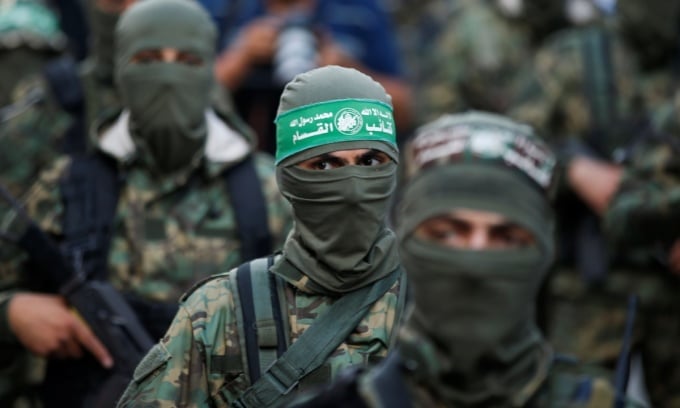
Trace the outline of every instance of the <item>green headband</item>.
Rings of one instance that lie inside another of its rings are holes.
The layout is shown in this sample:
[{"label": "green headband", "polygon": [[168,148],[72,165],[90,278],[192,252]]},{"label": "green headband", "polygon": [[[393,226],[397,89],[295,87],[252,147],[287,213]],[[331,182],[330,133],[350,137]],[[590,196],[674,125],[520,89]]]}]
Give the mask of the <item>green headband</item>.
[{"label": "green headband", "polygon": [[385,142],[396,147],[396,131],[391,106],[380,101],[365,99],[344,99],[323,102],[307,105],[280,114],[275,121],[277,128],[277,141],[276,164],[291,156],[308,149],[328,144],[349,141],[380,141]]}]

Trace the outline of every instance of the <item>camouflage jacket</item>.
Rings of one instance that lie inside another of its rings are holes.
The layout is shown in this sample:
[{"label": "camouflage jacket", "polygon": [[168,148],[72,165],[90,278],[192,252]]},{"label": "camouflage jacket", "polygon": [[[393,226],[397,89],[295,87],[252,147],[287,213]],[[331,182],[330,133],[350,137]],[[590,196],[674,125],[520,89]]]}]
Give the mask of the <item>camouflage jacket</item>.
[{"label": "camouflage jacket", "polygon": [[418,81],[422,82],[419,93],[419,120],[424,121],[433,119],[442,114],[474,109],[498,112],[505,112],[522,88],[533,51],[527,28],[522,24],[502,16],[490,1],[462,0],[457,2],[445,26],[433,42],[431,36],[426,39],[427,44],[421,44],[424,55],[419,65]]},{"label": "camouflage jacket", "polygon": [[[538,364],[545,369],[538,371],[533,379],[509,396],[481,400],[477,403],[459,403],[445,402],[434,385],[425,378],[420,378],[413,362],[408,362],[396,348],[386,360],[370,370],[360,368],[345,370],[331,386],[325,389],[302,395],[288,407],[293,408],[417,408],[486,407],[575,408],[598,407],[611,407],[614,403],[616,392],[609,379],[609,375],[605,370],[592,366],[587,366],[566,358],[555,359],[549,346],[544,348],[546,364]],[[624,397],[622,406],[630,408],[645,406]],[[448,379],[446,384],[455,388],[455,380]],[[502,385],[495,383],[497,393]]]},{"label": "camouflage jacket", "polygon": [[617,192],[610,203],[605,216],[605,229],[613,244],[620,248],[638,248],[642,246],[656,246],[668,248],[680,235],[678,228],[680,224],[680,149],[680,137],[668,135],[675,138],[675,147],[669,143],[661,143],[639,154],[640,157],[627,167]]},{"label": "camouflage jacket", "polygon": [[[234,301],[236,290],[235,275],[236,269],[209,280],[200,286],[182,302],[180,309],[167,333],[138,366],[133,379],[119,403],[120,408],[150,405],[161,407],[192,406],[226,407],[249,387],[247,356],[243,352],[243,328],[238,326],[240,310]],[[385,356],[401,315],[398,311],[403,305],[403,279],[399,279],[369,310],[359,324],[322,366],[303,379],[301,386],[318,385],[335,377],[340,370],[349,366],[365,366]],[[334,302],[335,298],[309,292],[305,286],[306,276],[297,281],[281,276],[284,280],[285,316],[287,343],[292,344],[319,316],[324,314]]]},{"label": "camouflage jacket", "polygon": [[[125,181],[120,193],[114,221],[114,233],[108,257],[109,279],[120,291],[133,293],[146,300],[175,304],[181,295],[197,281],[241,263],[239,252],[239,243],[233,209],[227,192],[224,171],[245,158],[251,152],[250,143],[211,110],[206,114],[209,129],[204,153],[197,156],[187,168],[171,176],[157,176],[136,159],[135,148],[127,128],[128,113],[123,112],[100,134],[98,150],[117,159],[120,174]],[[48,232],[58,238],[62,232],[63,203],[60,181],[69,169],[71,157],[62,157],[48,170],[43,172],[38,180],[29,190],[24,200],[27,211]],[[273,160],[267,155],[256,153],[255,158],[256,172],[260,179],[268,213],[268,220],[274,248],[280,247],[292,222],[289,205],[280,194],[276,183]],[[23,286],[20,280],[16,286]]]}]

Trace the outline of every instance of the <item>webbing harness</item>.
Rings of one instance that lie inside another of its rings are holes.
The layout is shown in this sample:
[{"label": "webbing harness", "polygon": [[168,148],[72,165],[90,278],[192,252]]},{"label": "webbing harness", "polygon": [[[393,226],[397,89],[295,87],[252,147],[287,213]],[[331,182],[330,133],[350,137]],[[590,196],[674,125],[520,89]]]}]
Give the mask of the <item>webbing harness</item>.
[{"label": "webbing harness", "polygon": [[[305,376],[321,366],[332,352],[346,339],[364,317],[372,305],[388,291],[402,274],[402,268],[397,269],[385,277],[365,287],[341,297],[332,304],[328,311],[321,316],[285,351],[286,339],[279,300],[279,293],[282,289],[278,277],[268,271],[274,260],[273,256],[244,264],[236,269],[236,286],[243,319],[242,323],[246,356],[248,365],[246,369],[252,385],[237,399],[229,402],[231,406],[239,408],[255,408],[280,405]],[[222,392],[223,397],[229,401],[228,393]],[[280,257],[276,262],[288,262]]]}]

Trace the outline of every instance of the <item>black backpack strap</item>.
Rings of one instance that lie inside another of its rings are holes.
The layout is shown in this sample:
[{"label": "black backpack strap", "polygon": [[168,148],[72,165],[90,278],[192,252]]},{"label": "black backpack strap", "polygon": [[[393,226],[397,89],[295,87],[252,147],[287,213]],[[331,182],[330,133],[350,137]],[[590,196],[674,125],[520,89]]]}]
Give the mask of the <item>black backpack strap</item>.
[{"label": "black backpack strap", "polygon": [[62,248],[69,262],[77,266],[81,261],[83,269],[75,273],[84,273],[88,278],[105,279],[107,274],[107,258],[113,232],[116,210],[122,184],[115,159],[99,153],[84,155],[73,155],[71,164],[66,175],[60,183],[63,205],[63,235]]},{"label": "black backpack strap", "polygon": [[73,57],[67,55],[51,60],[44,68],[44,76],[50,89],[52,94],[59,105],[63,110],[69,113],[73,121],[64,134],[62,145],[62,152],[67,154],[80,153],[85,153],[87,132],[85,120],[85,96],[78,63]]},{"label": "black backpack strap", "polygon": [[49,87],[54,97],[62,109],[73,114],[81,111],[84,107],[84,93],[80,76],[78,63],[71,55],[66,55],[52,60],[47,63],[43,71]]},{"label": "black backpack strap", "polygon": [[278,403],[293,390],[304,377],[322,365],[328,357],[347,337],[355,328],[373,304],[383,296],[394,284],[401,275],[401,270],[397,269],[385,277],[363,288],[343,296],[336,300],[326,313],[321,316],[289,347],[287,351],[262,373],[261,377],[231,405],[240,408],[273,406]]},{"label": "black backpack strap", "polygon": [[272,238],[269,229],[266,200],[262,188],[262,184],[256,173],[254,156],[250,155],[246,159],[230,168],[225,174],[226,186],[234,211],[240,245],[240,254],[242,263],[253,259],[266,256],[272,252]]}]

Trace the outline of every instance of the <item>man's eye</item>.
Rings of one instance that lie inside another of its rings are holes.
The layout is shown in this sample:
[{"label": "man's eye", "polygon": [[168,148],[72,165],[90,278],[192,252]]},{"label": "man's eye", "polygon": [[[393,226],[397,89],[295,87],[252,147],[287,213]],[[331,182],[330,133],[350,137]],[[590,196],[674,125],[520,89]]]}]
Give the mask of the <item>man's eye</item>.
[{"label": "man's eye", "polygon": [[519,230],[514,230],[506,230],[498,231],[494,234],[493,232],[491,238],[495,246],[506,248],[520,248],[528,246],[533,243],[533,236],[529,233],[525,231]]},{"label": "man's eye", "polygon": [[132,62],[139,64],[146,64],[161,60],[160,54],[149,51],[144,51],[146,52],[141,52],[137,54],[132,57]]},{"label": "man's eye", "polygon": [[363,166],[376,166],[385,163],[388,159],[386,155],[382,153],[370,153],[365,155],[360,158],[357,164]]},{"label": "man's eye", "polygon": [[202,65],[203,61],[202,61],[201,57],[191,53],[180,53],[178,57],[178,62],[184,63],[184,64],[192,66],[198,66]]},{"label": "man's eye", "polygon": [[329,160],[319,160],[313,164],[313,168],[317,170],[329,170],[335,167],[332,164]]}]

